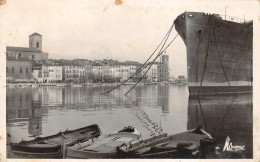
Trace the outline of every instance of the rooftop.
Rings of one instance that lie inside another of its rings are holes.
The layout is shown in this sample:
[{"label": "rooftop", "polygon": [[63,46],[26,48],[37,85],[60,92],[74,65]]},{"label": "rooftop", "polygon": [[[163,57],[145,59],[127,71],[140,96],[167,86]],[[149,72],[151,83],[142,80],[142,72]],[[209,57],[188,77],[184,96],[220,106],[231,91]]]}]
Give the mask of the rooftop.
[{"label": "rooftop", "polygon": [[34,48],[20,47],[6,46],[6,51],[13,51],[28,52],[42,52],[39,50]]},{"label": "rooftop", "polygon": [[38,33],[34,32],[34,33],[29,36],[29,37],[34,36],[43,36]]}]

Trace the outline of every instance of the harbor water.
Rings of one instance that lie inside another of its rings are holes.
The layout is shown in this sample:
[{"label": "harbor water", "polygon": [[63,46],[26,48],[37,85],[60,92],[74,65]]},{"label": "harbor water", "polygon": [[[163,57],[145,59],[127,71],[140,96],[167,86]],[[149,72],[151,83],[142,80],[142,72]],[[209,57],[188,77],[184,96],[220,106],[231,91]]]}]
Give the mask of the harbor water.
[{"label": "harbor water", "polygon": [[[253,150],[253,145],[252,94],[233,94],[226,96],[209,96],[197,98],[189,97],[188,87],[184,85],[141,85],[132,90],[127,96],[123,95],[131,88],[131,85],[124,85],[108,94],[104,93],[114,86],[101,84],[82,87],[64,87],[48,86],[21,88],[7,88],[6,93],[6,122],[8,138],[6,143],[13,142],[18,142],[22,140],[30,140],[39,136],[42,137],[54,134],[68,129],[71,130],[93,124],[99,124],[103,135],[123,128],[127,126],[134,126],[141,134],[143,139],[149,138],[162,133],[174,134],[195,128],[200,125],[216,139],[216,144],[219,148],[221,154],[221,158],[252,158]],[[228,137],[233,145],[243,145],[245,149],[239,152],[223,151],[224,146]]]}]

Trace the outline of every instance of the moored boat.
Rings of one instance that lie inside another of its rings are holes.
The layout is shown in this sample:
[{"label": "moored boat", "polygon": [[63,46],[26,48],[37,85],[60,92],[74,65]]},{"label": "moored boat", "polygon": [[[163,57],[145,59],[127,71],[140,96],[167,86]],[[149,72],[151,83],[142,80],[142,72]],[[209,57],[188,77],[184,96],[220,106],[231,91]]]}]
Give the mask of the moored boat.
[{"label": "moored boat", "polygon": [[202,153],[205,149],[206,148],[201,148],[201,143],[203,143],[203,146],[207,146],[206,150],[208,151],[212,151],[214,147],[214,141],[211,136],[211,135],[199,127],[198,128],[190,130],[180,133],[173,135],[168,136],[164,136],[164,135],[159,138],[154,138],[146,140],[136,146],[131,148],[127,150],[124,150],[118,149],[118,154],[125,158],[192,158],[196,157]]},{"label": "moored boat", "polygon": [[11,148],[10,152],[17,156],[25,158],[62,158],[63,152],[62,150],[64,146],[68,146],[72,145],[77,142],[82,141],[83,141],[100,136],[101,132],[99,127],[95,124],[93,125],[92,125],[81,128],[74,130],[67,130],[63,132],[59,132],[58,134],[45,137],[37,137],[36,139],[28,141],[22,141],[18,143],[10,143]]},{"label": "moored boat", "polygon": [[129,127],[125,127],[125,128],[121,130],[107,135],[101,136],[97,138],[89,140],[85,142],[82,142],[74,144],[73,146],[67,147],[65,156],[68,158],[91,159],[89,158],[115,158],[117,154],[117,149],[119,148],[123,150],[125,150],[129,148],[129,147],[137,142],[141,141],[141,135],[135,128]]}]

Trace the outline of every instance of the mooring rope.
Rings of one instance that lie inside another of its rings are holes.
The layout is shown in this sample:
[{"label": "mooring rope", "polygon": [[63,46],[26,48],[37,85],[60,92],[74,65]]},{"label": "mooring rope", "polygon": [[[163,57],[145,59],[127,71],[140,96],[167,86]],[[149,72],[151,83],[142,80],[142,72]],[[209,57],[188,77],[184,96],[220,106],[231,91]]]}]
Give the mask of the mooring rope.
[{"label": "mooring rope", "polygon": [[200,85],[197,96],[198,99],[200,92],[201,88],[204,77],[204,72],[205,74],[207,60],[208,56],[209,44],[210,39],[211,25],[211,16],[209,16],[208,25],[209,23],[209,25],[208,40],[206,52],[205,63],[204,62],[204,67],[201,80]]},{"label": "mooring rope", "polygon": [[[152,61],[150,66],[143,75],[138,81],[139,82],[135,83],[135,85],[126,93],[124,94],[126,95],[134,88],[135,88],[137,84],[141,81],[150,69],[158,57],[163,54],[163,53],[173,42],[177,37],[179,34],[177,34],[171,42],[162,50],[162,48],[161,49],[159,54],[158,52],[158,54],[154,60]],[[167,40],[166,40],[163,46],[162,47],[165,45],[165,44]]]},{"label": "mooring rope", "polygon": [[146,64],[147,66],[147,63],[159,48],[164,41],[169,35],[173,28],[175,24],[173,23],[168,31],[160,43],[149,57],[137,71],[137,72],[127,79],[118,85],[114,88],[106,92],[106,93],[110,93],[112,91],[116,89],[127,82],[128,81],[133,78],[142,71],[145,67]]}]

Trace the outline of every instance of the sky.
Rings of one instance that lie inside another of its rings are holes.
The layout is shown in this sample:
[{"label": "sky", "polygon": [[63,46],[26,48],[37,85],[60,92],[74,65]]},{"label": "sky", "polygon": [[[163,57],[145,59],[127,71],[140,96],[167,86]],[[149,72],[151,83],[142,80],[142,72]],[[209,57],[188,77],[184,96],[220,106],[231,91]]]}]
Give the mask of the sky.
[{"label": "sky", "polygon": [[[149,57],[168,31],[173,22],[176,17],[186,11],[213,13],[224,15],[226,10],[226,14],[242,18],[248,20],[255,19],[256,14],[258,14],[255,1],[204,1],[198,0],[194,1],[154,0],[122,0],[121,5],[116,5],[114,0],[52,0],[48,1],[38,0],[7,0],[5,5],[0,6],[0,50],[1,54],[5,52],[6,46],[29,47],[29,35],[35,32],[43,35],[43,51],[49,53],[49,58],[54,59],[77,59],[77,58],[94,60],[97,59],[113,59],[121,61],[125,61],[130,60],[142,63]],[[186,48],[181,38],[179,36],[166,52],[169,56],[170,70],[170,75],[173,76],[183,75],[187,76],[186,52]],[[175,28],[171,34],[170,41],[177,33]],[[0,58],[4,58],[2,54]]]}]

